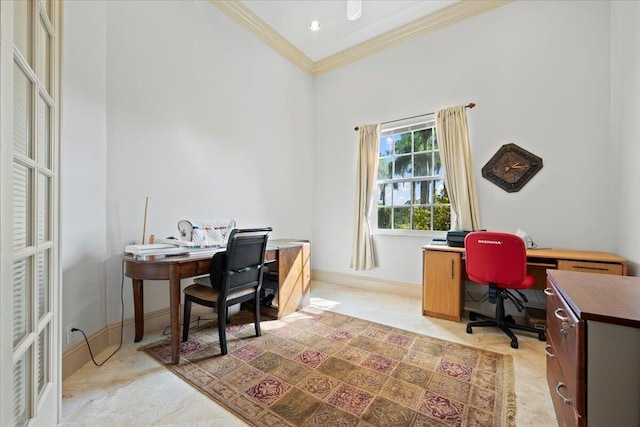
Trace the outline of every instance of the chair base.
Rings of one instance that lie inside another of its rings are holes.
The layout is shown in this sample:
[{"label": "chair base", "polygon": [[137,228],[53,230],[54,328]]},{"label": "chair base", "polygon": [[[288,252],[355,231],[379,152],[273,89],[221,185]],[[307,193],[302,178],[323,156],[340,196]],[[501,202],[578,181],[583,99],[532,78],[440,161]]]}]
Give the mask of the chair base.
[{"label": "chair base", "polygon": [[496,317],[494,318],[473,312],[469,312],[469,317],[472,321],[477,318],[484,319],[484,320],[468,323],[465,331],[471,335],[473,327],[482,327],[489,326],[498,328],[511,338],[511,348],[518,349],[518,342],[517,338],[511,329],[524,331],[538,334],[538,339],[541,341],[546,341],[546,335],[543,331],[530,327],[516,324],[513,320],[511,316],[505,316],[504,303],[504,298],[502,294],[499,294],[496,303]]}]

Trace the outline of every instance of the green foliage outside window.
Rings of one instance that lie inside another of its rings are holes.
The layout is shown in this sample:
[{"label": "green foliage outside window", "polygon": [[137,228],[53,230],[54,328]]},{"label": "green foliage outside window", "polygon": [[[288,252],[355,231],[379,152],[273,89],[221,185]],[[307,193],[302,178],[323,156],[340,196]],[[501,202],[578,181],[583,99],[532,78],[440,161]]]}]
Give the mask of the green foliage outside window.
[{"label": "green foliage outside window", "polygon": [[[448,195],[444,194],[445,195],[435,195],[436,203],[433,207],[433,230],[438,231],[445,231],[450,230],[451,222],[451,215]],[[413,229],[418,230],[431,230],[431,209],[427,207],[416,207],[414,210],[414,225]]]}]

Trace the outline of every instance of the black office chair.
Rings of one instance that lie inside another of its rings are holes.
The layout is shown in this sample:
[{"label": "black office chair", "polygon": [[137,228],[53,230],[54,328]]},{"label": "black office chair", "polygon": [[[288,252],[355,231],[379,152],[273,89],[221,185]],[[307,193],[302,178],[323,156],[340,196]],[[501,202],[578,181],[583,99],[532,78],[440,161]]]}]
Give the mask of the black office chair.
[{"label": "black office chair", "polygon": [[218,326],[221,351],[223,355],[227,354],[227,347],[225,330],[228,317],[228,307],[243,302],[254,300],[254,319],[256,336],[261,336],[260,321],[260,292],[263,278],[264,262],[267,240],[272,228],[262,228],[258,229],[233,229],[229,236],[226,252],[218,252],[212,257],[209,276],[194,280],[194,284],[184,289],[185,298],[183,324],[183,342],[188,339],[189,327],[192,302],[209,307],[215,308],[218,314]]}]

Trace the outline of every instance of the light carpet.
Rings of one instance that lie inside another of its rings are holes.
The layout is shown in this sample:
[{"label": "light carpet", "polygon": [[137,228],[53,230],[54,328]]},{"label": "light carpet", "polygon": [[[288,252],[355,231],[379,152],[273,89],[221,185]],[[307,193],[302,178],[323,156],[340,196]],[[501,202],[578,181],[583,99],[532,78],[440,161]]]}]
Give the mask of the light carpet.
[{"label": "light carpet", "polygon": [[256,338],[251,313],[241,312],[233,317],[227,329],[228,355],[221,356],[215,323],[191,331],[189,341],[182,343],[180,364],[171,366],[170,342],[166,340],[142,349],[164,364],[167,368],[251,425],[264,426],[515,426],[515,402],[512,356],[467,346],[316,308],[307,308],[280,320],[261,321],[263,335]]}]

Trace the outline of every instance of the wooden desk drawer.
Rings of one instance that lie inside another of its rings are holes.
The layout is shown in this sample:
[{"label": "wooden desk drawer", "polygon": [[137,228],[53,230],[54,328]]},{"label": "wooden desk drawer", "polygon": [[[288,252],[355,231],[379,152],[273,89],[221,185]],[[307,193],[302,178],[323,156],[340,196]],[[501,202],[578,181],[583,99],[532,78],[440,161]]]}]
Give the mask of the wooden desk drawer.
[{"label": "wooden desk drawer", "polygon": [[622,264],[610,263],[592,262],[568,260],[558,260],[558,264],[557,268],[560,270],[577,271],[582,272],[606,274],[617,275],[623,275],[623,268]]},{"label": "wooden desk drawer", "polygon": [[563,381],[566,389],[570,392],[572,400],[578,414],[584,415],[586,411],[584,395],[584,374],[585,370],[584,345],[584,324],[575,315],[565,302],[555,287],[549,284],[548,290],[544,290],[547,297],[547,338],[550,347],[547,347],[547,355],[552,354],[553,358],[547,357],[548,362],[552,359],[558,364],[563,373]]},{"label": "wooden desk drawer", "polygon": [[584,417],[580,417],[577,410],[576,405],[575,389],[571,389],[566,380],[557,357],[548,354],[552,350],[547,350],[547,381],[550,393],[558,421],[558,426],[575,426],[586,425]]}]

